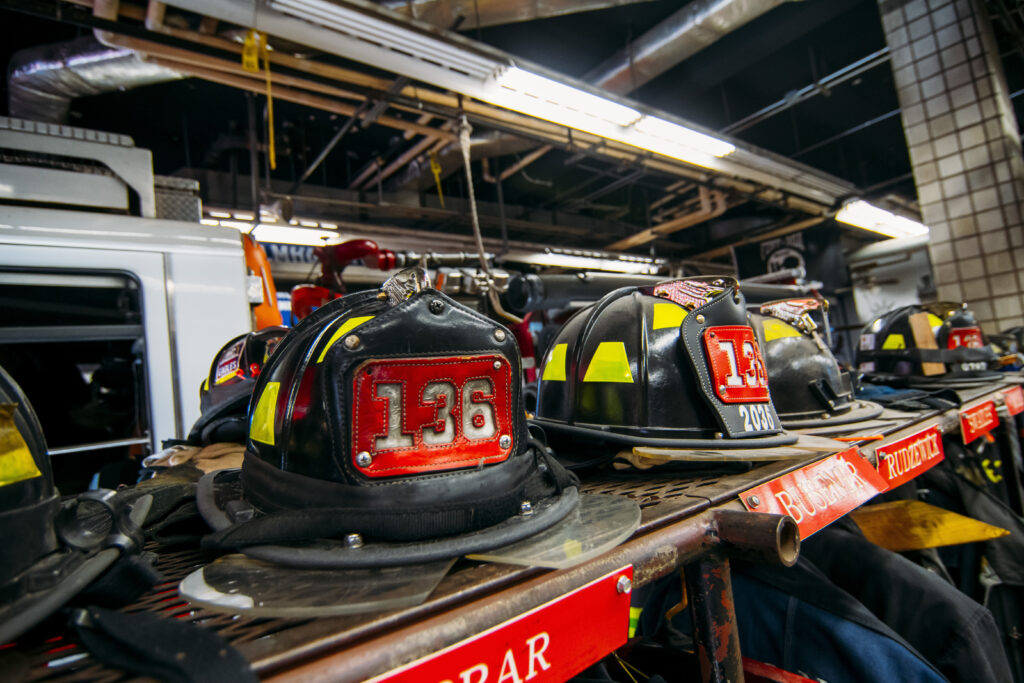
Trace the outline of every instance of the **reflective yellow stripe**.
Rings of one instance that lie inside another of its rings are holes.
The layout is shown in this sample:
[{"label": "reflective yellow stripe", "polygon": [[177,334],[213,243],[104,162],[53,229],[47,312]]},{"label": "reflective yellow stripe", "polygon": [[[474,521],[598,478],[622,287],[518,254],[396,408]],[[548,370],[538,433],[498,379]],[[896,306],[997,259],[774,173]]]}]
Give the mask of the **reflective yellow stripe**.
[{"label": "reflective yellow stripe", "polygon": [[882,345],[882,350],[895,350],[906,349],[906,345],[904,337],[902,334],[889,334]]},{"label": "reflective yellow stripe", "polygon": [[601,342],[596,350],[584,376],[583,382],[600,382],[633,383],[630,367],[623,342]]},{"label": "reflective yellow stripe", "polygon": [[554,346],[550,352],[547,360],[545,363],[541,379],[544,381],[566,381],[566,359],[567,343],[561,343]]},{"label": "reflective yellow stripe", "polygon": [[280,382],[269,382],[261,395],[253,412],[250,425],[250,439],[271,445],[275,444],[274,426],[276,415],[276,409],[280,386]]},{"label": "reflective yellow stripe", "polygon": [[563,549],[566,558],[571,558],[580,555],[582,551],[582,544],[576,539],[567,538],[563,542]]},{"label": "reflective yellow stripe", "polygon": [[929,313],[928,316],[928,323],[930,327],[935,328],[940,327],[943,323],[942,319],[937,316],[933,314]]},{"label": "reflective yellow stripe", "polygon": [[41,473],[22,435],[17,428],[14,421],[14,414],[17,408],[17,403],[0,404],[0,487],[41,476]]},{"label": "reflective yellow stripe", "polygon": [[204,380],[203,389],[205,391],[209,391],[209,379],[208,377]]},{"label": "reflective yellow stripe", "polygon": [[653,314],[652,329],[656,330],[668,328],[678,328],[681,324],[686,315],[687,311],[680,306],[674,303],[655,303],[653,307]]},{"label": "reflective yellow stripe", "polygon": [[374,316],[360,316],[347,319],[332,336],[327,343],[317,360],[317,364],[323,361],[328,350],[344,335],[356,327],[374,318]]},{"label": "reflective yellow stripe", "polygon": [[630,607],[629,614],[628,638],[634,638],[636,631],[642,611],[642,607]]},{"label": "reflective yellow stripe", "polygon": [[215,380],[215,385],[219,385],[241,374],[241,368],[238,368],[233,372],[225,375]]},{"label": "reflective yellow stripe", "polygon": [[762,320],[762,325],[766,342],[787,337],[800,337],[801,333],[791,325],[779,320],[770,318],[766,318]]}]

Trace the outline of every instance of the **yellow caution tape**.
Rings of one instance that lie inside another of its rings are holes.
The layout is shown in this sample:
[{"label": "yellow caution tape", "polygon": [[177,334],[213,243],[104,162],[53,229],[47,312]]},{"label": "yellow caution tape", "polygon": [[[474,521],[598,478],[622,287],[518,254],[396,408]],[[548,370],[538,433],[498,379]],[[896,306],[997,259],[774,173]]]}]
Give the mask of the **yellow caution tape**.
[{"label": "yellow caution tape", "polygon": [[36,477],[42,476],[26,443],[23,436],[18,429],[14,421],[14,415],[18,404],[6,403],[0,405],[0,487]]},{"label": "yellow caution tape", "polygon": [[897,350],[906,349],[906,345],[904,337],[902,334],[889,334],[882,345],[882,350]]},{"label": "yellow caution tape", "polygon": [[567,343],[557,344],[553,347],[545,364],[541,379],[544,381],[566,381],[566,361]]},{"label": "yellow caution tape", "polygon": [[598,346],[584,376],[583,382],[597,382],[634,383],[629,362],[623,342],[601,342]]},{"label": "yellow caution tape", "polygon": [[271,445],[275,444],[274,426],[276,418],[276,410],[280,386],[280,382],[268,382],[261,395],[253,412],[250,425],[250,439]]},{"label": "yellow caution tape", "polygon": [[687,311],[676,303],[655,303],[653,307],[653,314],[652,329],[656,330],[670,328],[678,328],[681,324],[686,315]]},{"label": "yellow caution tape", "polygon": [[376,316],[357,316],[344,321],[340,327],[333,334],[317,359],[317,364],[323,361],[328,350],[343,336],[353,329],[366,322],[373,319]]}]

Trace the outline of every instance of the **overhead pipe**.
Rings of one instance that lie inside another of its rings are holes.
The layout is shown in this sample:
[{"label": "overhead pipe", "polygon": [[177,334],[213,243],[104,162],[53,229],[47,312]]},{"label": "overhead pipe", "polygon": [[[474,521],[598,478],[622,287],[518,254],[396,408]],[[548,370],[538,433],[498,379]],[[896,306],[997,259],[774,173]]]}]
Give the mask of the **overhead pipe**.
[{"label": "overhead pipe", "polygon": [[674,219],[649,228],[607,245],[605,249],[612,251],[623,251],[639,245],[646,244],[664,236],[701,223],[721,215],[726,211],[729,205],[724,193],[701,186],[699,190],[700,205],[697,210]]},{"label": "overhead pipe", "polygon": [[11,57],[8,78],[8,112],[14,117],[51,123],[67,123],[71,102],[76,98],[135,88],[184,78],[181,72],[146,62],[133,50],[103,45],[90,35],[69,41],[34,47],[18,51]]},{"label": "overhead pipe", "polygon": [[462,30],[535,20],[650,1],[646,0],[385,0],[381,6],[410,18],[425,21],[437,26],[447,28],[462,18],[458,26]]},{"label": "overhead pipe", "polygon": [[651,29],[584,76],[583,80],[618,94],[630,93],[719,39],[772,9],[790,0],[697,0],[688,4]]}]

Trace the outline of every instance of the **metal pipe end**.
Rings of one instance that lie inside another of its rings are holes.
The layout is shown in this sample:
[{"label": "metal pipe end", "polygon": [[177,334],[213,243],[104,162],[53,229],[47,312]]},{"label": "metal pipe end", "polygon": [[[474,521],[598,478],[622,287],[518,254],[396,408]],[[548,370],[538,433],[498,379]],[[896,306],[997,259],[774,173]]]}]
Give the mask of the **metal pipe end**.
[{"label": "metal pipe end", "polygon": [[799,555],[800,541],[799,527],[791,517],[783,515],[743,512],[735,510],[720,510],[715,512],[715,526],[722,552],[729,557],[755,562],[767,563],[785,566],[794,566]]},{"label": "metal pipe end", "polygon": [[782,516],[776,528],[776,546],[779,560],[783,566],[790,567],[795,564],[799,556],[801,541],[798,525],[792,517]]}]

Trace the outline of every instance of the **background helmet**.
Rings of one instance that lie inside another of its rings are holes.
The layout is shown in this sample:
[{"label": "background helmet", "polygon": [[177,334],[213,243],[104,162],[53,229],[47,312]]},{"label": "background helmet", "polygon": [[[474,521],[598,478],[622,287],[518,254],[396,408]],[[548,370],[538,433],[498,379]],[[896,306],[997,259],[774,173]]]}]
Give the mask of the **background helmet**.
[{"label": "background helmet", "polygon": [[[222,530],[207,541],[221,548],[238,548],[259,559],[302,566],[372,566],[415,563],[498,546],[543,530],[569,513],[576,501],[575,479],[540,449],[530,445],[521,393],[521,363],[515,339],[507,329],[429,287],[421,270],[412,268],[389,280],[382,291],[357,292],[322,306],[292,330],[258,378],[251,409],[248,446],[241,472],[219,473],[200,482],[199,507],[212,527]],[[311,539],[348,539],[349,547],[341,540],[308,544]],[[301,547],[279,544],[305,542]]]},{"label": "background helmet", "polygon": [[8,602],[7,597],[21,592],[18,586],[19,578],[41,558],[57,550],[59,546],[54,530],[54,520],[60,508],[59,494],[55,487],[43,432],[34,411],[21,389],[6,371],[0,368],[0,437],[0,455],[5,465],[0,471],[0,548],[0,603]]},{"label": "background helmet", "polygon": [[[902,307],[873,320],[862,330],[856,359],[860,370],[870,376],[894,376],[915,379],[927,378],[921,363],[945,363],[946,373],[934,373],[939,380],[974,379],[989,376],[988,370],[997,366],[997,356],[985,342],[974,316],[963,303],[940,302],[928,304],[918,304]],[[926,314],[929,330],[938,348],[929,348],[920,346],[911,326],[911,317],[917,314]]]},{"label": "background helmet", "polygon": [[782,428],[771,401],[767,374],[758,344],[748,323],[743,300],[735,280],[725,277],[704,277],[615,290],[590,307],[579,312],[563,326],[546,355],[539,384],[536,423],[544,427],[552,441],[603,441],[617,444],[729,448],[792,442],[796,437],[781,434]]},{"label": "background helmet", "polygon": [[287,327],[273,326],[257,331],[237,336],[222,347],[213,360],[209,374],[200,389],[200,417],[190,431],[189,441],[199,445],[221,442],[245,443],[247,427],[247,410],[256,380],[266,363],[288,331]]},{"label": "background helmet", "polygon": [[[150,509],[151,497],[137,501],[131,508],[115,503],[113,491],[90,491],[63,503],[55,487],[45,440],[38,420],[24,393],[7,372],[0,368],[0,539],[3,550],[0,554],[0,646],[9,643],[49,616],[71,599],[112,564],[119,554],[108,546],[129,550],[141,547],[142,537],[139,525]],[[80,511],[79,506],[86,499],[92,503]]]},{"label": "background helmet", "polygon": [[813,317],[814,313],[823,311],[824,303],[819,299],[805,298],[771,302],[760,305],[759,313],[750,313],[750,319],[764,355],[773,402],[784,426],[788,428],[805,428],[845,424],[875,418],[883,411],[880,405],[854,399],[854,382],[849,371],[842,370],[819,331],[821,326]]}]

